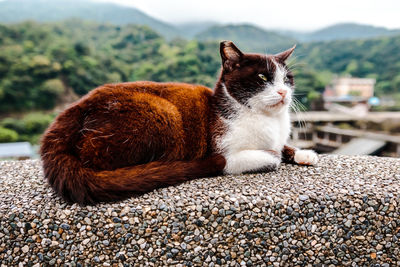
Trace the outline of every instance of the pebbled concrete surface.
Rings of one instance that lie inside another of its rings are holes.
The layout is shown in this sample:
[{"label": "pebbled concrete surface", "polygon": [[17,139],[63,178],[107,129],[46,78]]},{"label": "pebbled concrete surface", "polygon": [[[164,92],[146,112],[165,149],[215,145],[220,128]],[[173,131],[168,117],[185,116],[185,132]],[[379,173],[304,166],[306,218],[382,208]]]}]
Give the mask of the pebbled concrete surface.
[{"label": "pebbled concrete surface", "polygon": [[208,178],[191,181],[181,185],[157,190],[139,197],[116,203],[83,207],[76,205],[68,205],[54,195],[43,179],[39,161],[0,161],[0,266],[46,266],[51,265],[82,266],[163,266],[167,265],[188,266],[308,266],[400,266],[400,159],[369,157],[356,157],[324,155],[316,167],[282,165],[277,172]]}]

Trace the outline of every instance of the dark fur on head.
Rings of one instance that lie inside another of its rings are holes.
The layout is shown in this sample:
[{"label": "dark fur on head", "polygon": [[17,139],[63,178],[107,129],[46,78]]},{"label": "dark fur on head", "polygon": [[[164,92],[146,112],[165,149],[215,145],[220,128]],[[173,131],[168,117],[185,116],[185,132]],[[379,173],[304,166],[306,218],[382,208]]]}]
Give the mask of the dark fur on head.
[{"label": "dark fur on head", "polygon": [[[295,46],[281,53],[274,55],[267,55],[247,53],[243,53],[230,41],[224,41],[220,43],[220,51],[222,62],[222,69],[219,81],[216,88],[217,89],[216,93],[223,95],[223,85],[230,95],[242,105],[248,105],[248,100],[253,96],[265,90],[266,85],[273,83],[276,70],[276,64],[278,64],[286,71],[286,82],[294,89],[294,83],[293,74],[287,66],[285,62],[291,55],[295,48]],[[260,73],[266,77],[266,81],[259,77]],[[222,96],[222,101],[224,101]]]}]

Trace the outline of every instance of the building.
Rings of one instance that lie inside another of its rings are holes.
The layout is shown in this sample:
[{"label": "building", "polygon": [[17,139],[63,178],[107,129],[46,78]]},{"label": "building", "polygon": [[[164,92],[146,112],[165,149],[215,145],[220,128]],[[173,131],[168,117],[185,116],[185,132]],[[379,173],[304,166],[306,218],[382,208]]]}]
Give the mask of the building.
[{"label": "building", "polygon": [[368,101],[368,99],[374,96],[374,88],[376,80],[372,78],[367,78],[345,77],[338,77],[333,79],[330,85],[326,87],[324,94],[323,93],[324,98],[329,99],[335,102],[341,102],[340,100],[346,101],[350,101],[352,100],[357,102],[362,101]]},{"label": "building", "polygon": [[338,104],[352,107],[357,105],[360,106],[364,106],[367,112],[370,104],[374,105],[375,101],[371,101],[377,98],[374,97],[374,88],[376,80],[372,78],[341,77],[337,77],[332,80],[331,84],[326,87],[323,96],[324,105],[325,109],[329,110],[336,109]]}]

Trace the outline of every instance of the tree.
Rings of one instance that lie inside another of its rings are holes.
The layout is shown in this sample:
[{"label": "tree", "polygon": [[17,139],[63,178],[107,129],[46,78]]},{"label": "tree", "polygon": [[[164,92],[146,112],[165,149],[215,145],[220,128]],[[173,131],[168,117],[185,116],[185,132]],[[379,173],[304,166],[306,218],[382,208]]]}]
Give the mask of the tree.
[{"label": "tree", "polygon": [[10,129],[5,128],[1,127],[0,128],[0,143],[10,142],[14,142],[18,140],[18,133]]}]

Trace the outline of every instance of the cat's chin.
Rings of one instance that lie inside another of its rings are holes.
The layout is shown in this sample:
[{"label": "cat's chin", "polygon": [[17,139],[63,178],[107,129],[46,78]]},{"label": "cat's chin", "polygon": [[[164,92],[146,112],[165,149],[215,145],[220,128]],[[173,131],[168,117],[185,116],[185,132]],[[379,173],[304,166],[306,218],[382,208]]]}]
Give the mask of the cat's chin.
[{"label": "cat's chin", "polygon": [[257,101],[251,102],[249,103],[252,110],[256,111],[257,112],[266,114],[270,114],[272,115],[276,113],[280,113],[282,110],[286,110],[288,106],[288,102],[285,100],[279,100],[279,101],[273,104],[272,104],[269,102]]},{"label": "cat's chin", "polygon": [[283,100],[282,100],[277,103],[270,106],[272,108],[279,108],[285,105],[285,101]]},{"label": "cat's chin", "polygon": [[286,101],[281,101],[277,103],[272,105],[267,105],[262,108],[262,112],[268,114],[278,114],[287,110],[289,105]]}]

